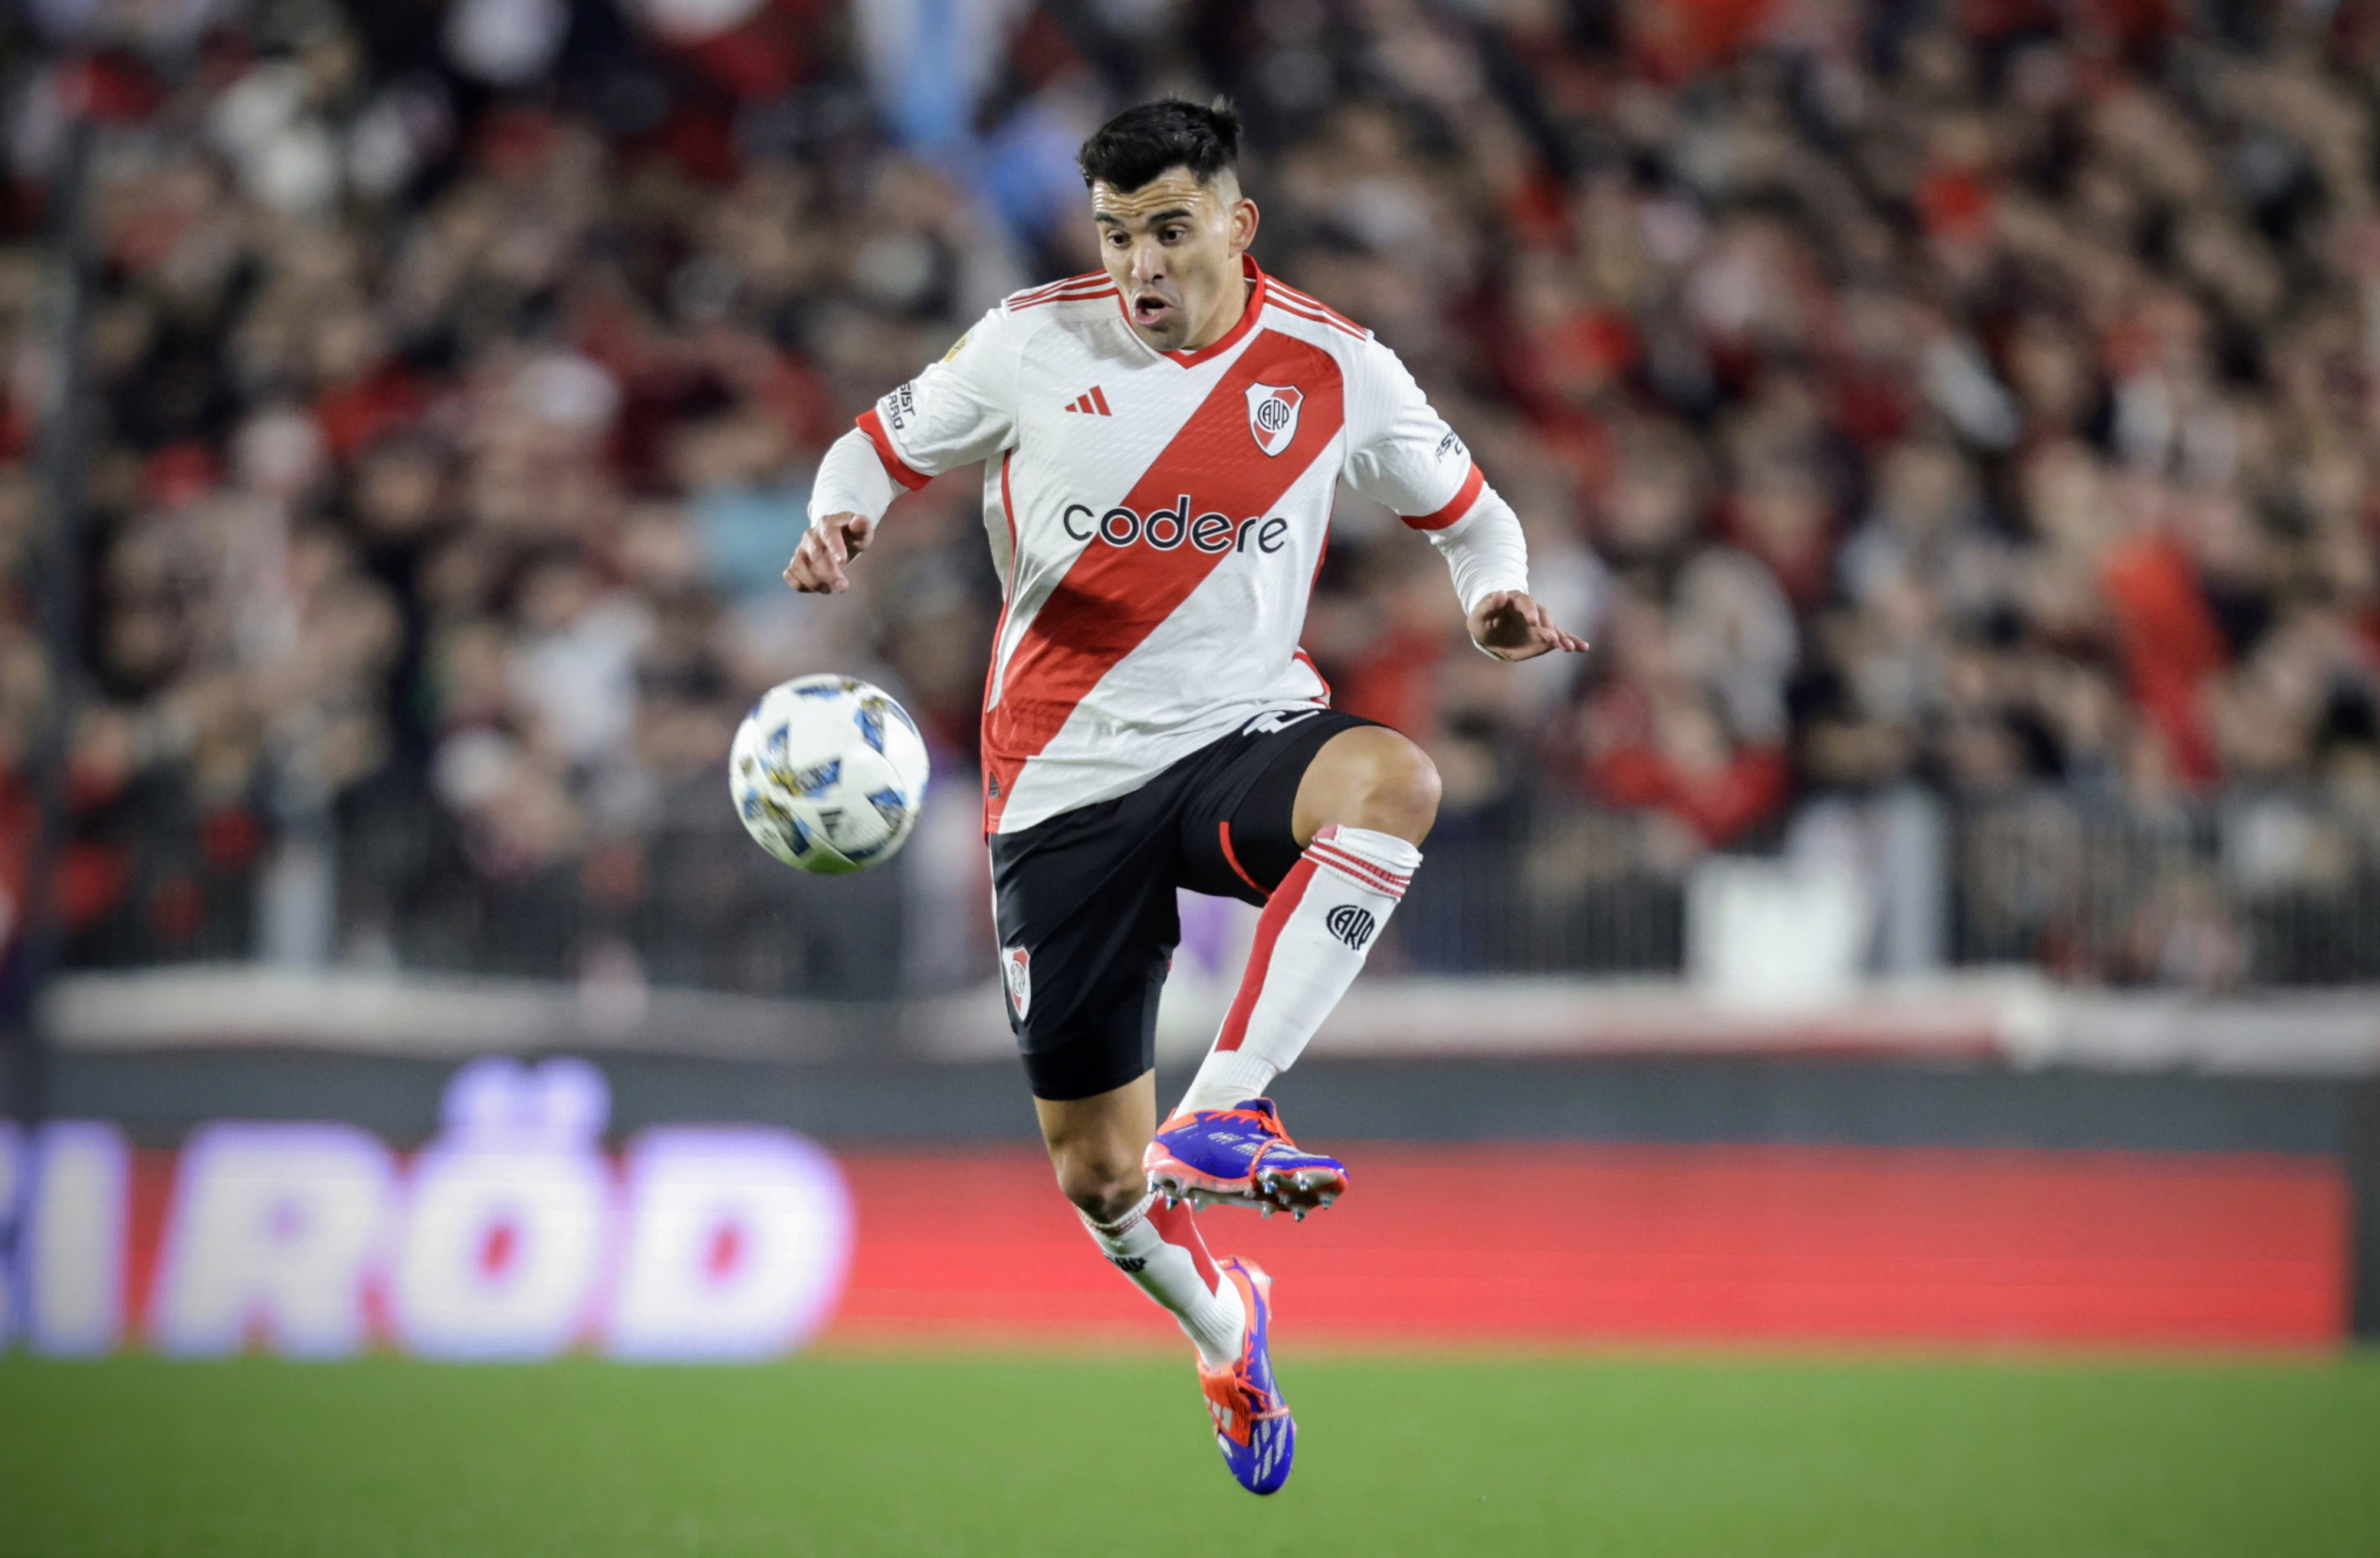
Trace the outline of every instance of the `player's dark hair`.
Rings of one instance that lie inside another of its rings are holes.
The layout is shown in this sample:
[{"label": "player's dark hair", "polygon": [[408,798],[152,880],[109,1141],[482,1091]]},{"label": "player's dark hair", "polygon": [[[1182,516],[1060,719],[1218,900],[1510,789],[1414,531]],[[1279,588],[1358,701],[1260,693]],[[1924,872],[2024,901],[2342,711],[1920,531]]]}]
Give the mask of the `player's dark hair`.
[{"label": "player's dark hair", "polygon": [[1124,192],[1139,188],[1173,168],[1184,167],[1202,184],[1237,166],[1241,121],[1226,99],[1219,98],[1208,107],[1172,98],[1142,104],[1117,114],[1083,144],[1077,159],[1087,185],[1100,181]]}]

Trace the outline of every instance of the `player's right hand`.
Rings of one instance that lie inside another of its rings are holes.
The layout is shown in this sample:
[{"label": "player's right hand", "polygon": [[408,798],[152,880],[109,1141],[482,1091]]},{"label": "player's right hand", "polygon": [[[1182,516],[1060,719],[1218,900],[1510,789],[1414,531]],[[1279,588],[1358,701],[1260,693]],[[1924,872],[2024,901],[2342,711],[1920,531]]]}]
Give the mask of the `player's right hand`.
[{"label": "player's right hand", "polygon": [[807,593],[842,593],[850,587],[844,566],[862,552],[871,541],[877,522],[863,513],[847,513],[821,516],[805,534],[783,575],[791,588]]}]

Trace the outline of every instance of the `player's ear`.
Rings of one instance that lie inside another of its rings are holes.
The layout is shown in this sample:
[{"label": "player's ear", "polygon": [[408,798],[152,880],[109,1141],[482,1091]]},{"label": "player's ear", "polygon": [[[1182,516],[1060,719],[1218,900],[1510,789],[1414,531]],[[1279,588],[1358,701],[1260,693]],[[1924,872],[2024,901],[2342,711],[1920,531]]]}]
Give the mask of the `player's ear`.
[{"label": "player's ear", "polygon": [[1231,241],[1233,251],[1243,251],[1251,247],[1260,220],[1260,212],[1254,199],[1244,197],[1233,203],[1230,215]]}]

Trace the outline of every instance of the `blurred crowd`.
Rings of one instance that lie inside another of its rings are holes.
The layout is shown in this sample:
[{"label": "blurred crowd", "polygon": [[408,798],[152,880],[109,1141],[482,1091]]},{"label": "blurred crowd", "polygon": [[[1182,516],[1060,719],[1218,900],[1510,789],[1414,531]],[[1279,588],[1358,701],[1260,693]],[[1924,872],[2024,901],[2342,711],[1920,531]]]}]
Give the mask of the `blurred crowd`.
[{"label": "blurred crowd", "polygon": [[[1669,892],[1709,850],[1850,864],[1867,885],[1879,965],[1909,972],[1952,956],[2033,959],[2076,976],[2220,985],[2259,974],[2255,904],[2362,906],[2302,975],[2356,972],[2380,924],[2380,3],[1993,0],[301,0],[199,4],[31,7],[15,26],[0,220],[0,565],[20,569],[38,525],[45,193],[82,114],[107,124],[93,151],[87,640],[66,886],[86,956],[166,956],[274,940],[297,956],[491,963],[541,912],[564,928],[515,960],[736,984],[835,988],[832,910],[810,961],[650,970],[652,925],[709,924],[748,866],[720,779],[729,733],[759,688],[820,667],[881,678],[919,715],[946,782],[898,912],[972,977],[982,894],[968,769],[997,591],[971,473],[903,500],[847,598],[797,598],[779,584],[819,451],[1007,290],[1097,266],[1071,151],[1109,110],[1146,95],[1231,93],[1246,118],[1260,260],[1394,345],[1525,520],[1538,596],[1597,645],[1587,662],[1502,668],[1467,650],[1439,562],[1385,514],[1344,498],[1307,633],[1339,703],[1424,740],[1448,779],[1439,850],[1505,851],[1523,916],[1621,884]],[[21,775],[51,685],[35,612],[21,599],[0,622],[0,755]]]}]

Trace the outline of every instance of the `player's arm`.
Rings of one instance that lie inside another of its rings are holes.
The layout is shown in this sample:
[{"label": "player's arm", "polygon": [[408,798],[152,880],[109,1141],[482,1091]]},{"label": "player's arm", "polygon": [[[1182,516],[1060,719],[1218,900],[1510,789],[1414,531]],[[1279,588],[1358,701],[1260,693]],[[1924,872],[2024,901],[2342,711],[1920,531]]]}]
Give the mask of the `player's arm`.
[{"label": "player's arm", "polygon": [[1363,411],[1369,414],[1346,468],[1349,482],[1358,492],[1393,510],[1410,527],[1425,532],[1445,559],[1474,643],[1487,654],[1504,660],[1522,660],[1557,650],[1577,654],[1587,649],[1586,641],[1559,627],[1528,592],[1526,545],[1519,519],[1506,501],[1488,485],[1466,447],[1438,416],[1402,365],[1384,345],[1368,342]]},{"label": "player's arm", "polygon": [[942,359],[883,397],[825,453],[814,480],[808,508],[809,525],[783,575],[791,587],[808,593],[836,593],[848,588],[847,566],[872,540],[876,528],[898,493],[921,487],[936,474],[985,460],[1014,441],[1013,389],[1017,351],[1014,328],[1003,308],[997,307],[955,344]]}]

